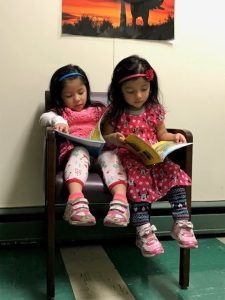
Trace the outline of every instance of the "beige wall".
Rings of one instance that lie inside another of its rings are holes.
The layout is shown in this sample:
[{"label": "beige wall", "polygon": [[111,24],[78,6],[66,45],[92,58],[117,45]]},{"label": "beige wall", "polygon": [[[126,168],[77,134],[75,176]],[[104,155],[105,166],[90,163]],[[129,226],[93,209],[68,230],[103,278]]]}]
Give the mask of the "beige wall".
[{"label": "beige wall", "polygon": [[[206,0],[176,0],[175,40],[173,44],[147,41],[93,38],[70,36],[60,36],[61,1],[41,0],[37,1],[23,0],[9,0],[0,2],[1,49],[0,54],[1,69],[0,76],[0,97],[1,101],[0,120],[1,133],[0,176],[1,187],[0,192],[0,207],[38,206],[44,203],[42,184],[43,177],[42,164],[42,137],[43,131],[39,128],[38,120],[43,108],[44,96],[44,90],[48,88],[49,79],[53,71],[64,64],[71,63],[78,64],[87,70],[93,91],[106,91],[114,65],[125,56],[132,54],[139,54],[148,59],[158,72],[163,101],[168,110],[167,121],[167,127],[189,128],[194,135],[193,200],[225,200],[225,166],[223,157],[225,150],[225,119],[225,37],[224,0],[216,0],[212,1]],[[217,144],[212,155],[212,143]]]}]

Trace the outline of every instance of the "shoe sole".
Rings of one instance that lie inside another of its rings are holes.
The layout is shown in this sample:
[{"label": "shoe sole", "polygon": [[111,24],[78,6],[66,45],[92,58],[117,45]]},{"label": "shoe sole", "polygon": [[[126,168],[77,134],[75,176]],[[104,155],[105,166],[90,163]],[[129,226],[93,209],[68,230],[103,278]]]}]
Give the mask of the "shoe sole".
[{"label": "shoe sole", "polygon": [[141,247],[141,245],[139,245],[136,241],[136,245],[140,250],[142,254],[142,256],[147,257],[151,257],[158,256],[164,253],[164,250],[162,250],[162,252],[155,254],[150,254],[146,252],[143,251]]},{"label": "shoe sole", "polygon": [[174,233],[171,233],[171,237],[175,240],[176,240],[177,243],[180,248],[187,249],[197,249],[198,247],[198,245],[189,246],[187,245],[188,246],[181,244],[180,244],[175,235],[172,234]]},{"label": "shoe sole", "polygon": [[117,223],[103,222],[104,226],[109,227],[119,227],[123,228],[124,227],[128,227],[126,226],[130,223],[122,223],[124,224],[120,223],[119,224]]},{"label": "shoe sole", "polygon": [[79,226],[92,226],[96,225],[96,221],[88,223],[89,222],[74,221],[72,221],[64,216],[63,219],[69,223],[70,225]]}]

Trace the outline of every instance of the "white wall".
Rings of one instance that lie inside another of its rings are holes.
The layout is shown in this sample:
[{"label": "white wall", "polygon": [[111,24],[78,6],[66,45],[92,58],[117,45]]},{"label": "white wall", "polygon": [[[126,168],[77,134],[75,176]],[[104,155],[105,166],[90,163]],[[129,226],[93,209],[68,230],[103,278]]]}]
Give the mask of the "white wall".
[{"label": "white wall", "polygon": [[[48,84],[51,74],[60,66],[70,63],[78,64],[88,72],[93,91],[106,91],[115,64],[122,58],[131,54],[138,54],[148,59],[155,68],[159,76],[160,85],[163,96],[163,103],[168,108],[167,127],[189,128],[194,134],[193,200],[225,200],[225,183],[224,179],[225,167],[223,156],[225,151],[225,119],[225,23],[224,14],[225,6],[223,0],[208,0],[176,0],[175,40],[173,44],[138,40],[108,39],[68,36],[61,37],[60,32],[61,10],[61,1],[41,0],[37,1],[23,0],[17,1],[9,0],[0,2],[1,17],[0,22],[1,33],[0,38],[1,42],[0,61],[1,65],[0,80],[1,84],[0,91],[1,106],[0,119],[1,136],[0,171],[1,188],[0,193],[0,207],[38,206],[44,204],[44,198],[42,186],[43,173],[42,168],[42,141],[43,131],[39,127],[38,120],[43,108],[44,98],[44,90],[48,88]],[[217,144],[212,155],[212,143]]]}]

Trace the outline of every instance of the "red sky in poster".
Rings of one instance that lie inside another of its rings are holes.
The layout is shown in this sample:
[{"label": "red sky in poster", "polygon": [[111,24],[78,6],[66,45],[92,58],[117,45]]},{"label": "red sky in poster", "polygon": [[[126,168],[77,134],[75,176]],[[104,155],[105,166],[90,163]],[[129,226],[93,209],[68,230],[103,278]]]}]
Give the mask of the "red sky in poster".
[{"label": "red sky in poster", "polygon": [[[120,18],[120,1],[118,0],[104,1],[106,0],[62,0],[62,10],[64,14],[68,14],[73,16],[73,18],[64,19],[62,23],[69,23],[73,24],[75,22],[80,19],[81,16],[88,16],[91,18],[95,18],[100,21],[103,20],[107,20],[111,22],[115,26],[119,26]],[[166,22],[169,16],[174,17],[174,0],[164,0],[162,7],[165,9],[163,10],[156,9],[150,12],[150,25],[152,25]],[[130,5],[126,4],[127,23],[131,25],[131,20]],[[137,23],[142,24],[142,20],[137,18]]]}]

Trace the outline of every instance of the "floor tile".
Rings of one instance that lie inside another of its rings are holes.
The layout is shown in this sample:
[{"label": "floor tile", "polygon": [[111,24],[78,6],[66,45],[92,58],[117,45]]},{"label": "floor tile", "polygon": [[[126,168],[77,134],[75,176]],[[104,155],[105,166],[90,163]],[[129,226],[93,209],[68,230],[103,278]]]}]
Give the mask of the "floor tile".
[{"label": "floor tile", "polygon": [[[162,241],[166,253],[158,257],[148,258],[142,257],[139,249],[135,246],[134,241],[118,240],[111,242],[103,242],[99,245],[92,244],[69,247],[64,247],[60,250],[56,248],[56,295],[55,300],[115,300],[209,300],[220,300],[225,299],[225,247],[224,238],[200,238],[199,243],[199,248],[191,251],[190,287],[186,290],[181,290],[178,284],[179,268],[179,249],[174,240]],[[38,245],[25,245],[12,247],[4,246],[0,247],[0,300],[46,300],[46,255],[44,246]]]},{"label": "floor tile", "polygon": [[220,237],[216,239],[218,239],[218,240],[225,244],[225,237]]},{"label": "floor tile", "polygon": [[[46,256],[44,246],[30,245],[19,246],[3,247],[0,248],[0,300],[46,300]],[[58,250],[56,253],[56,300],[74,300],[74,296],[59,252]]]},{"label": "floor tile", "polygon": [[85,246],[65,248],[61,249],[62,256],[68,273],[73,290],[77,300],[116,300],[135,300],[126,285],[110,260],[101,246],[97,245],[92,246]]},{"label": "floor tile", "polygon": [[164,254],[160,256],[151,258],[145,258],[141,256],[139,250],[131,245],[123,244],[118,244],[116,248],[110,245],[105,245],[104,248],[114,264],[123,279],[129,287],[133,295],[136,300],[145,300],[149,299],[154,300],[180,299],[184,300],[195,299],[219,300],[225,299],[225,245],[216,239],[199,239],[199,248],[191,251],[191,260],[190,287],[186,290],[181,290],[178,284],[179,256],[179,249],[174,241],[162,241],[165,250]]}]

